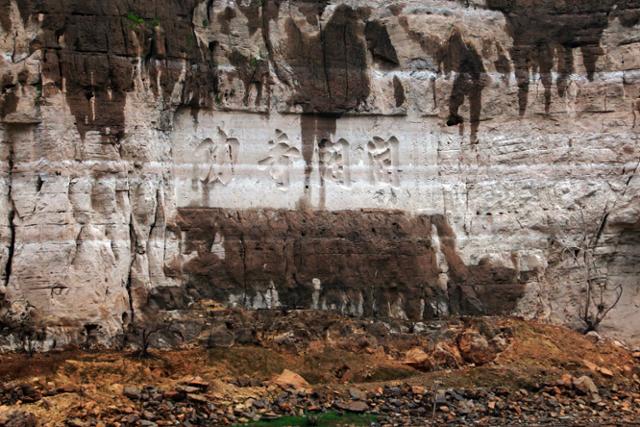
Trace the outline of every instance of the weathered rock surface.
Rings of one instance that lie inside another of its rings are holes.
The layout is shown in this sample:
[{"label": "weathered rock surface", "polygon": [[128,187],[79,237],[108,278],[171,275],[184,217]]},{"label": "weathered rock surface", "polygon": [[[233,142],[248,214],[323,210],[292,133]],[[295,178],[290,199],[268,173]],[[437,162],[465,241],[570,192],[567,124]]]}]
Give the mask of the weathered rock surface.
[{"label": "weathered rock surface", "polygon": [[[584,268],[555,243],[576,249],[586,240],[594,242],[598,273],[623,291],[620,302],[603,321],[601,332],[638,344],[640,212],[638,182],[640,115],[640,0],[571,1],[433,0],[385,1],[223,0],[67,1],[0,0],[0,131],[1,151],[0,210],[1,348],[43,350],[71,345],[117,345],[132,325],[152,324],[158,313],[183,312],[200,299],[256,308],[319,307],[348,313],[420,320],[451,314],[513,313],[581,326],[579,314],[584,302]],[[469,340],[470,359],[478,342]]]}]

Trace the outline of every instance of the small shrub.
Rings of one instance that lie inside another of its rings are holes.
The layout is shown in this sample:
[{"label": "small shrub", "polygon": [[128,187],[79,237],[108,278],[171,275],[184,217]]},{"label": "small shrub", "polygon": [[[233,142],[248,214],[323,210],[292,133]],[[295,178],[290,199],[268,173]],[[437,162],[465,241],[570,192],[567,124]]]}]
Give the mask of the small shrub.
[{"label": "small shrub", "polygon": [[139,16],[135,13],[131,11],[127,13],[126,18],[129,22],[132,27],[152,29],[159,26],[160,22],[159,18],[155,17],[151,19],[147,20]]},{"label": "small shrub", "polygon": [[133,24],[140,26],[144,26],[145,22],[144,18],[143,18],[139,16],[133,12],[128,12],[126,18]]}]

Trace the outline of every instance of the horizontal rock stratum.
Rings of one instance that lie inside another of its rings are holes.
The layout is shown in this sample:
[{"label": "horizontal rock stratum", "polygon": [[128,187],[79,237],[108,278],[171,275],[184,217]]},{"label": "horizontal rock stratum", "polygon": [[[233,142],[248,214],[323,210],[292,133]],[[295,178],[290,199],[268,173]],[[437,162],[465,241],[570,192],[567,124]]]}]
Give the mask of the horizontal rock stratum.
[{"label": "horizontal rock stratum", "polygon": [[399,1],[211,0],[0,0],[0,193],[1,349],[20,349],[26,341],[42,350],[82,344],[117,345],[128,330],[165,316],[186,318],[192,304],[207,301],[252,308],[317,308],[356,315],[419,320],[461,314],[511,314],[548,319],[584,328],[585,307],[602,314],[620,297],[601,323],[600,332],[640,345],[640,204],[640,145],[640,0],[420,0]]}]

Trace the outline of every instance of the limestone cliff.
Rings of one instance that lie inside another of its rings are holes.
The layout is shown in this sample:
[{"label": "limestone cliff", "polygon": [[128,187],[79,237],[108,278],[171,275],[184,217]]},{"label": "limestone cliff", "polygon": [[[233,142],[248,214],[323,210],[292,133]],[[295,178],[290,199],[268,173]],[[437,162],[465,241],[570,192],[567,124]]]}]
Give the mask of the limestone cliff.
[{"label": "limestone cliff", "polygon": [[[133,322],[152,321],[159,313],[188,318],[190,305],[205,300],[257,308],[295,307],[337,310],[349,314],[418,320],[455,314],[503,313],[542,317],[580,327],[579,312],[585,301],[585,269],[565,250],[592,241],[599,274],[606,276],[610,294],[619,285],[623,297],[601,325],[603,332],[639,344],[640,177],[636,176],[640,157],[640,0],[411,0],[407,1],[321,0],[0,0],[0,138],[2,178],[0,182],[1,349],[20,347],[20,328],[29,322],[41,350],[88,343],[115,345]],[[190,334],[197,336],[206,325],[200,323]]]}]

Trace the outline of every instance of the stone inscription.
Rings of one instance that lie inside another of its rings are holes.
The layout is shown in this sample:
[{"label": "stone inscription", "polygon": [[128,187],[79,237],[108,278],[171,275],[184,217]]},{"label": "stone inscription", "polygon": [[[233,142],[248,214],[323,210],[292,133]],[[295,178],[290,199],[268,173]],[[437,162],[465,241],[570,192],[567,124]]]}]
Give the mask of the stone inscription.
[{"label": "stone inscription", "polygon": [[399,186],[399,142],[396,137],[392,137],[385,141],[382,137],[373,137],[367,144],[367,150],[369,165],[369,174],[371,184],[385,183],[397,187]]},{"label": "stone inscription", "polygon": [[275,139],[269,141],[270,148],[268,157],[264,158],[259,162],[259,166],[267,170],[272,178],[280,189],[285,190],[289,189],[290,177],[290,170],[294,162],[301,157],[300,151],[296,148],[291,146],[288,136],[282,131],[277,129]]},{"label": "stone inscription", "polygon": [[323,179],[335,182],[346,187],[351,185],[350,163],[349,144],[346,140],[342,138],[335,142],[325,139],[321,140],[319,144],[319,167],[321,175]]},{"label": "stone inscription", "polygon": [[[240,143],[238,139],[229,137],[222,128],[218,128],[218,134],[212,138],[208,137],[201,141],[195,151],[192,180],[194,188],[201,186],[206,189],[211,188],[218,184],[226,187],[234,178],[239,156]],[[374,135],[364,146],[358,146],[356,153],[362,152],[367,170],[369,183],[376,186],[383,185],[399,187],[400,183],[399,152],[399,140],[393,136],[386,139]],[[351,187],[354,182],[351,172],[352,162],[351,144],[344,137],[335,140],[323,139],[317,142],[318,168],[322,180],[333,182],[346,188]],[[274,138],[268,141],[269,149],[267,156],[258,161],[258,168],[267,172],[278,188],[286,192],[290,186],[292,169],[296,161],[302,158],[300,150],[292,144],[287,134],[280,129],[276,129]]]},{"label": "stone inscription", "polygon": [[237,164],[239,151],[239,141],[234,138],[229,138],[223,130],[219,128],[218,134],[214,139],[206,138],[200,143],[196,149],[193,176],[194,183],[200,182],[206,187],[213,186],[218,183],[225,186],[232,180],[235,172],[235,165]]}]

